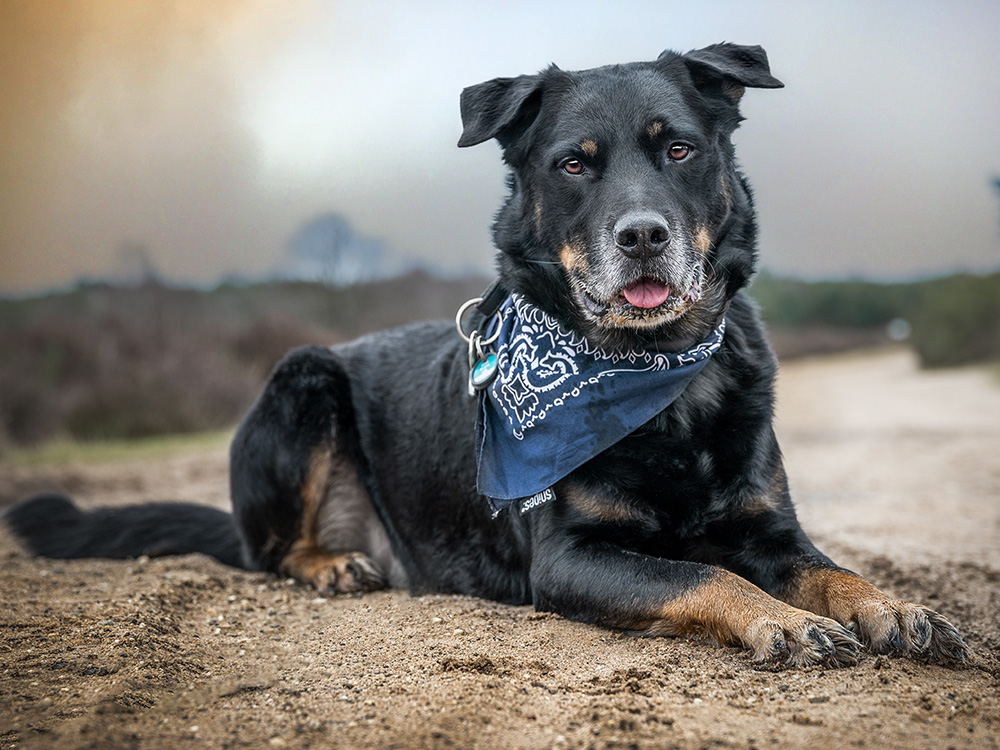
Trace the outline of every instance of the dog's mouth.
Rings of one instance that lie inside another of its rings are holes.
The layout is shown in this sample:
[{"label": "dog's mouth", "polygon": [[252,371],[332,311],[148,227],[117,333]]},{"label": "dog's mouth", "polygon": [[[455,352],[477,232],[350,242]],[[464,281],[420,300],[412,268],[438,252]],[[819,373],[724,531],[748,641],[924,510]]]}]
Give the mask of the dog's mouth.
[{"label": "dog's mouth", "polygon": [[696,280],[680,294],[666,282],[656,278],[644,276],[626,286],[615,296],[608,300],[600,300],[584,289],[583,299],[587,308],[594,316],[613,325],[627,325],[631,322],[647,325],[678,317],[687,307],[697,302],[702,296],[701,282]]}]

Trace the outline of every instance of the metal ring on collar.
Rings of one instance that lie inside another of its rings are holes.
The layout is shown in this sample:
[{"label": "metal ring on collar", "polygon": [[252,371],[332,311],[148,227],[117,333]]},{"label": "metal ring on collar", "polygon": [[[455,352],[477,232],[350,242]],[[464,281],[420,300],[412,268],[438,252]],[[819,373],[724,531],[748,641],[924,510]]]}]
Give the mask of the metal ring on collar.
[{"label": "metal ring on collar", "polygon": [[[457,313],[455,318],[456,328],[461,338],[467,343],[471,343],[471,337],[465,333],[462,327],[462,319],[470,307],[477,305],[483,301],[483,297],[475,297],[462,304]],[[498,324],[495,332],[491,337],[487,338],[478,337],[477,344],[479,346],[492,344],[498,340],[500,333],[500,325],[503,321],[499,311],[496,314]]]}]

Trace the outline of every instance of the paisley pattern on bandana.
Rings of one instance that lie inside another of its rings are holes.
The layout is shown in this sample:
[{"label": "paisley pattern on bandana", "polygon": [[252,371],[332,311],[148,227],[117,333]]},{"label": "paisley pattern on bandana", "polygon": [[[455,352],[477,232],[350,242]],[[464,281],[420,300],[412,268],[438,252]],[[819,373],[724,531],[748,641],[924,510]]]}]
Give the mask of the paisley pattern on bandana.
[{"label": "paisley pattern on bandana", "polygon": [[501,308],[497,345],[498,375],[482,396],[481,414],[477,431],[478,490],[489,498],[495,510],[544,490],[639,427],[673,402],[722,344],[725,326],[724,321],[704,342],[683,353],[609,352],[598,348],[516,294],[511,296]]}]

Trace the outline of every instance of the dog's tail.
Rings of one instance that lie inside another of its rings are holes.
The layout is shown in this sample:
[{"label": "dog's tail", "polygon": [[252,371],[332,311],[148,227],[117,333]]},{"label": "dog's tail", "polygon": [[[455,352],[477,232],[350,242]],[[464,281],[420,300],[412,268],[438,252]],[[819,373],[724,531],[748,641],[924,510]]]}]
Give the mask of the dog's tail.
[{"label": "dog's tail", "polygon": [[128,558],[146,555],[151,557],[199,552],[209,555],[230,566],[247,567],[243,560],[240,538],[232,514],[210,507],[184,503],[160,503],[81,510],[67,497],[57,494],[41,494],[21,502],[5,513],[2,519],[15,536],[35,555],[52,558]]}]

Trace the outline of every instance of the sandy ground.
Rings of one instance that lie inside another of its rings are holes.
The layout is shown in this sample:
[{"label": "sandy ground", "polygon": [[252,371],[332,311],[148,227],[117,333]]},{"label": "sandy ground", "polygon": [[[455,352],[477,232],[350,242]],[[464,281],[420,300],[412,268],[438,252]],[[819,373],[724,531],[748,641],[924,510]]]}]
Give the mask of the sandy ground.
[{"label": "sandy ground", "polygon": [[[956,669],[866,654],[856,668],[791,670],[754,666],[745,651],[678,639],[642,639],[476,599],[387,592],[361,597],[320,598],[311,590],[269,576],[228,569],[202,556],[150,560],[61,562],[28,558],[7,538],[0,538],[0,749],[37,747],[556,748],[712,748],[823,747],[992,748],[1000,744],[1000,377],[989,369],[919,373],[909,353],[898,351],[799,362],[784,367],[780,382],[778,427],[803,524],[825,551],[894,594],[927,603],[959,626],[975,654],[970,665]],[[64,488],[85,504],[153,499],[227,504],[225,448],[221,446],[137,462],[36,469],[0,467],[0,505],[40,488]]]}]

